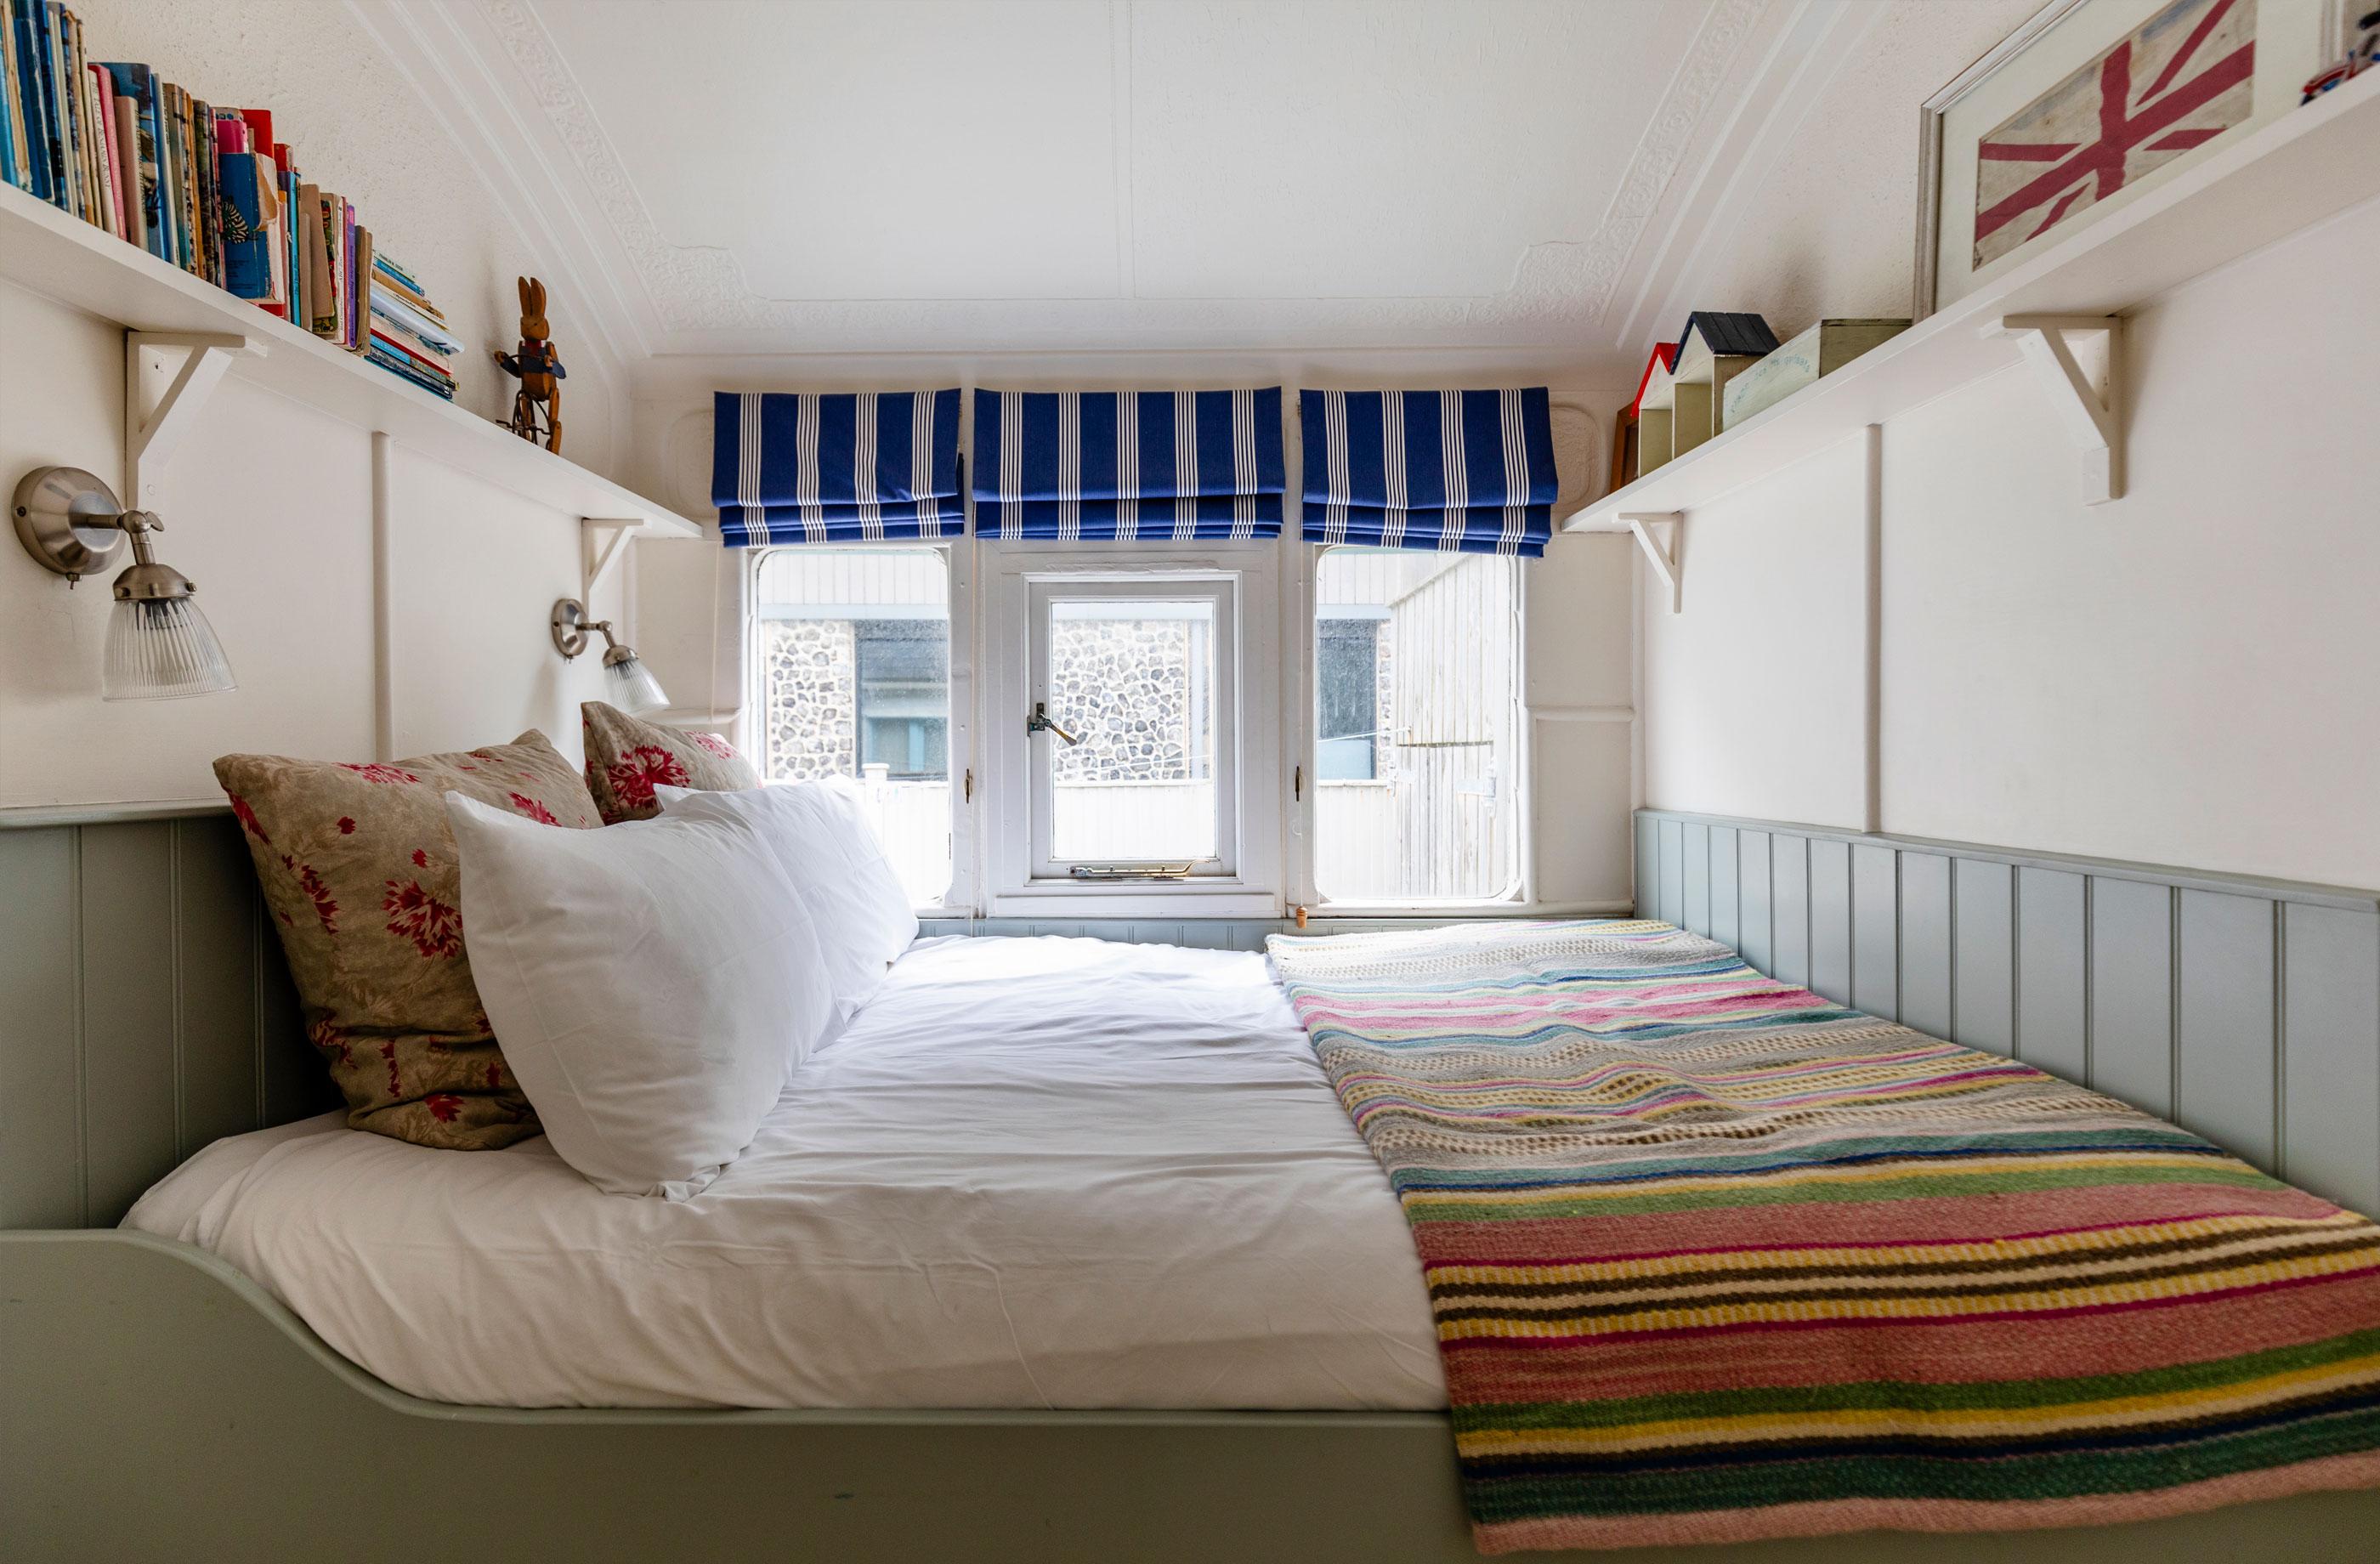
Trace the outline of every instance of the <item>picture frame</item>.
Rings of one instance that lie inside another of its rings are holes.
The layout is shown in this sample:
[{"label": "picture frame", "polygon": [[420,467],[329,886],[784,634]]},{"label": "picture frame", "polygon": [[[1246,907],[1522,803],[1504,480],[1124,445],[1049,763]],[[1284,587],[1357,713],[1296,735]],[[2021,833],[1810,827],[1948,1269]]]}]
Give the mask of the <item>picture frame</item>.
[{"label": "picture frame", "polygon": [[1921,105],[1912,315],[1921,321],[2300,103],[2305,82],[2339,53],[2355,0],[2052,0]]}]

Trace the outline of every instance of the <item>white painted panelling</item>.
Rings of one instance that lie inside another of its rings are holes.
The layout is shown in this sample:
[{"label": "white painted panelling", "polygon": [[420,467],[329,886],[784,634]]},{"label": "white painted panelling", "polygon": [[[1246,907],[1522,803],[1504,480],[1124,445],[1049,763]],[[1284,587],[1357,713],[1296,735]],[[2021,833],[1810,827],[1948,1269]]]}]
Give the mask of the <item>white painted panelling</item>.
[{"label": "white painted panelling", "polygon": [[[2370,207],[2202,281],[2132,317],[2128,333],[2130,490],[2123,500],[2086,508],[2079,502],[2061,432],[2028,375],[2003,375],[1888,424],[1885,467],[1884,783],[1887,821],[1896,830],[2332,883],[2380,885],[2380,815],[2372,803],[2380,767],[2380,543],[2370,485],[2352,478],[2380,401],[2380,324],[2367,306],[2364,262],[2380,248],[2380,207]],[[2049,454],[2047,461],[2010,460],[2022,449]]]},{"label": "white painted panelling", "polygon": [[1683,612],[1670,613],[1667,589],[1642,570],[1645,803],[1654,806],[1856,827],[1863,823],[1864,710],[1861,631],[1864,599],[1860,565],[1864,447],[1854,439],[1694,513],[1682,524],[1678,546],[1684,575]]}]

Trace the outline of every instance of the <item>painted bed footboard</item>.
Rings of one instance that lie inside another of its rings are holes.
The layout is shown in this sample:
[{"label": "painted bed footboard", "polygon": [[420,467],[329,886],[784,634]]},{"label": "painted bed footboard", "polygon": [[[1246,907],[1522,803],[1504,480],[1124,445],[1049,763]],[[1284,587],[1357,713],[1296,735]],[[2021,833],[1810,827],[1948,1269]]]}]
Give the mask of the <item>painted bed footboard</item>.
[{"label": "painted bed footboard", "polygon": [[[526,1412],[451,1406],[405,1397],[339,1357],[254,1283],[202,1250],[141,1234],[86,1231],[0,1232],[0,1555],[16,1564],[70,1559],[399,1560],[492,1548],[518,1557],[625,1561],[833,1560],[840,1564],[990,1559],[1118,1561],[1454,1561],[1475,1558],[1463,1520],[1446,1419],[1425,1413]],[[2010,1564],[2370,1562],[2380,1541],[2380,1492],[2321,1495],[2119,1528],[1987,1536],[1915,1537],[1879,1534],[1658,1555],[1732,1564]],[[1629,1552],[1560,1557],[1649,1564],[1655,1554]]]}]

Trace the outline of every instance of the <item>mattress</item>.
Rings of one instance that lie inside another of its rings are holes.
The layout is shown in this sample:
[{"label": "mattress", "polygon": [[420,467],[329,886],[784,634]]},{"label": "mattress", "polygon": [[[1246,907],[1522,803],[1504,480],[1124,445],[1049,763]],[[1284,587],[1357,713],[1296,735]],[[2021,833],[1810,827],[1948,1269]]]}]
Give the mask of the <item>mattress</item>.
[{"label": "mattress", "polygon": [[1413,1242],[1382,1171],[1337,1104],[1305,1037],[1259,955],[1071,939],[947,938],[915,944],[847,1027],[803,1063],[747,1151],[696,1199],[681,1203],[601,1194],[555,1157],[543,1136],[495,1152],[437,1151],[346,1128],[337,1113],[214,1143],[149,1191],[123,1225],[207,1247],[261,1283],[337,1351],[397,1388],[437,1400],[506,1406],[916,1408],[1433,1409],[1447,1404],[1432,1320]]}]

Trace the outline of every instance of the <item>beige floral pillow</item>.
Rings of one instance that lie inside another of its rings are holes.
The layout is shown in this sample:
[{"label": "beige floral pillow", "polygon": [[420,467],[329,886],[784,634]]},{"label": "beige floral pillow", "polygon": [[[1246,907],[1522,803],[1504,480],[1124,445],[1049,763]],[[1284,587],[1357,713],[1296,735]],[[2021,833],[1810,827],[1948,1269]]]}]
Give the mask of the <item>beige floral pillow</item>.
[{"label": "beige floral pillow", "polygon": [[714,734],[665,728],[631,716],[603,702],[584,702],[581,706],[587,786],[605,824],[652,818],[660,812],[653,788],[667,785],[708,791],[739,791],[761,786],[757,770],[725,740]]},{"label": "beige floral pillow", "polygon": [[349,1125],[430,1146],[475,1149],[499,1147],[540,1132],[534,1112],[503,1060],[472,980],[460,919],[459,871],[443,796],[450,790],[558,827],[594,828],[600,819],[577,773],[542,734],[530,731],[508,745],[377,764],[343,764],[245,754],[220,758],[213,769],[247,836],[260,883],[280,933],[312,1039],[347,1098]]}]

